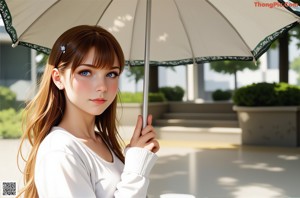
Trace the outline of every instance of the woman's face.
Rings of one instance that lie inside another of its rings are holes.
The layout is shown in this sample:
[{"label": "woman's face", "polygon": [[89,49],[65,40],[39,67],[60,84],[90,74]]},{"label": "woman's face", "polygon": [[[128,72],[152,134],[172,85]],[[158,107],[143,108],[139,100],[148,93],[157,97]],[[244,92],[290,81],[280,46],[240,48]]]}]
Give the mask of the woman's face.
[{"label": "woman's face", "polygon": [[70,65],[61,77],[61,81],[63,85],[66,98],[66,110],[81,110],[81,111],[91,115],[99,115],[103,113],[106,109],[112,103],[115,98],[118,91],[118,83],[120,72],[121,72],[119,63],[116,57],[114,63],[110,68],[105,69],[103,68],[96,68],[93,64],[95,50],[92,48],[88,53],[86,58],[83,63],[76,68],[73,74],[72,73]]}]

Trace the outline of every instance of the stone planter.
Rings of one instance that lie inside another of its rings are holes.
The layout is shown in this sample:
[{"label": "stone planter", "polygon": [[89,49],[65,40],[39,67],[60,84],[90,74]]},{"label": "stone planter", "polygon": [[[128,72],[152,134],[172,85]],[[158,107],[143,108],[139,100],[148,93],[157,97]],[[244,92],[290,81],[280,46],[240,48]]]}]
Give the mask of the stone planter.
[{"label": "stone planter", "polygon": [[300,146],[300,118],[299,114],[300,106],[272,107],[246,107],[234,106],[233,109],[237,112],[238,116],[239,124],[242,130],[242,144],[247,145],[279,146],[296,147]]},{"label": "stone planter", "polygon": [[[134,126],[136,125],[137,117],[138,115],[142,115],[142,104],[138,103],[125,103],[121,104],[118,104],[117,109],[117,119],[119,120],[119,124],[125,126]],[[160,118],[163,114],[167,112],[168,108],[168,103],[164,102],[154,102],[148,104],[148,113],[153,115],[153,120]]]}]

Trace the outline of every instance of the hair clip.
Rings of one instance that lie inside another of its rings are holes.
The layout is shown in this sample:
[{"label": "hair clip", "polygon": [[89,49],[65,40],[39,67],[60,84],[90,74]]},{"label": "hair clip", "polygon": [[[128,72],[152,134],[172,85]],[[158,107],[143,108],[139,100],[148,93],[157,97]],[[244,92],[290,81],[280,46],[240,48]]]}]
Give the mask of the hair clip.
[{"label": "hair clip", "polygon": [[61,49],[62,53],[65,53],[66,52],[66,48],[63,44],[61,47],[60,45],[60,51]]}]

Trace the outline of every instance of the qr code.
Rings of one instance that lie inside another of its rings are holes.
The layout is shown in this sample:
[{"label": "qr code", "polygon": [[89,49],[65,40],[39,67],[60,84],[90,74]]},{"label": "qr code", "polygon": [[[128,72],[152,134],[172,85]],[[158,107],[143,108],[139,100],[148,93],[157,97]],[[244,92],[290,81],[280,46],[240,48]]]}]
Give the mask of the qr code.
[{"label": "qr code", "polygon": [[2,196],[15,196],[16,194],[16,182],[2,182]]}]

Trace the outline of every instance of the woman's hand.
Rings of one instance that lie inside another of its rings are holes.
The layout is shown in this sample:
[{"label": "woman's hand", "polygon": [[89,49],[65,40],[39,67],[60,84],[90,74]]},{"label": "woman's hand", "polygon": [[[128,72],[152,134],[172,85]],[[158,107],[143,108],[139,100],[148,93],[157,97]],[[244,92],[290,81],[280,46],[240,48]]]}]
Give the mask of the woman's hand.
[{"label": "woman's hand", "polygon": [[136,126],[132,137],[130,141],[129,147],[138,147],[145,148],[154,153],[155,153],[160,149],[158,141],[156,139],[156,133],[152,125],[152,115],[148,115],[146,128],[142,129],[142,121],[143,123],[142,116],[141,116],[139,114]]}]

